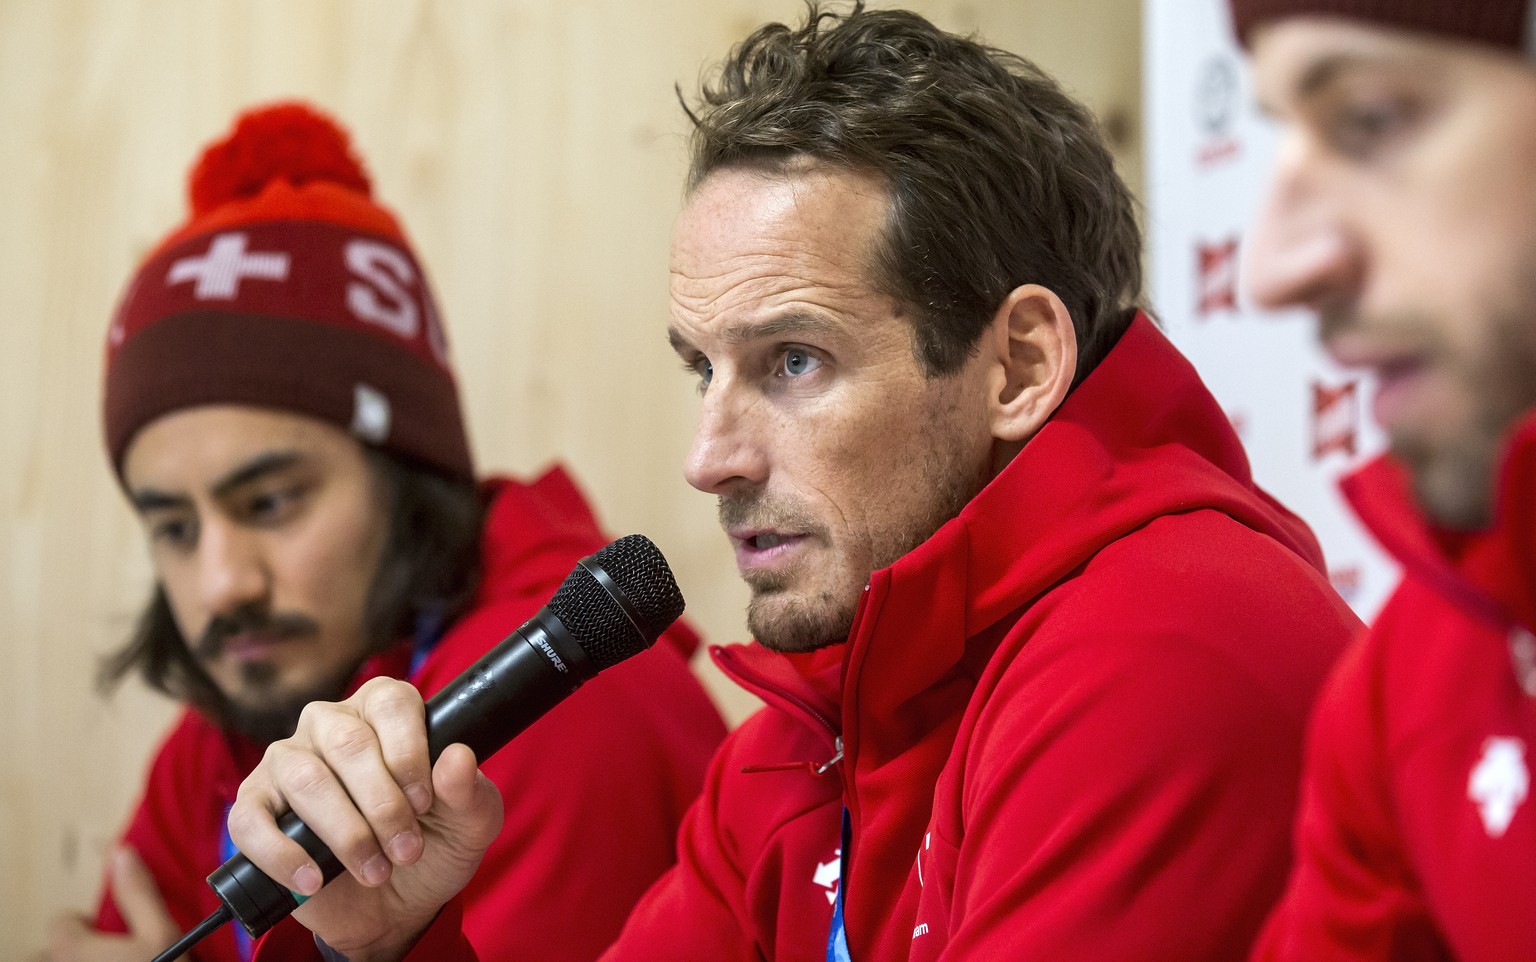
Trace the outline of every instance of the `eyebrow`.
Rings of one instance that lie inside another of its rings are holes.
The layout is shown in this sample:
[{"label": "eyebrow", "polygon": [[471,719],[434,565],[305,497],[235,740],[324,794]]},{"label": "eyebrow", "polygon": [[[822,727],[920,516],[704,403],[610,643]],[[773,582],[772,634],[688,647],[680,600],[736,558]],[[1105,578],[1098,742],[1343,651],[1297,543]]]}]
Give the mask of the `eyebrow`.
[{"label": "eyebrow", "polygon": [[[241,486],[271,474],[285,470],[304,460],[305,456],[302,452],[293,450],[266,451],[231,471],[215,483],[212,490],[215,497],[222,498]],[[140,513],[182,507],[190,505],[190,498],[183,495],[172,494],[153,488],[143,488],[133,492],[131,496],[132,503]]]},{"label": "eyebrow", "polygon": [[[1309,64],[1291,85],[1291,96],[1297,100],[1307,100],[1332,83],[1341,75],[1370,66],[1381,64],[1386,59],[1379,55],[1369,55],[1351,51],[1341,51],[1326,54]],[[1261,98],[1257,101],[1259,109],[1267,115],[1274,115],[1274,106]]]},{"label": "eyebrow", "polygon": [[[727,326],[720,333],[721,339],[728,345],[739,345],[754,341],[783,337],[787,335],[828,335],[836,333],[839,329],[837,325],[821,315],[805,311],[791,311],[759,321],[749,322]],[[672,349],[680,355],[694,348],[676,327],[669,327],[667,336]]]}]

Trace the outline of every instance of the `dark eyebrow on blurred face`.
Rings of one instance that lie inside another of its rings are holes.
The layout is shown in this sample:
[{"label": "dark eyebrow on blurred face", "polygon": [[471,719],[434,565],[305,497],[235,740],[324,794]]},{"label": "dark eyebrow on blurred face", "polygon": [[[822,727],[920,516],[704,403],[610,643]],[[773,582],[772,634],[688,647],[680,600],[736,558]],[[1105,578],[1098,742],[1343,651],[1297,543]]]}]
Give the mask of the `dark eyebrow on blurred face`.
[{"label": "dark eyebrow on blurred face", "polygon": [[[791,311],[765,320],[730,326],[721,331],[721,338],[727,345],[737,345],[759,340],[798,335],[829,335],[837,332],[838,327],[830,321],[818,314],[800,311]],[[683,334],[675,328],[668,327],[668,340],[674,351],[681,354],[693,348]]]},{"label": "dark eyebrow on blurred face", "polygon": [[[305,456],[301,451],[288,450],[266,452],[255,457],[223,476],[213,487],[213,496],[221,498],[238,488],[260,478],[285,470],[302,461]],[[188,506],[192,501],[187,496],[171,494],[152,488],[143,488],[132,492],[131,501],[139,513]]]},{"label": "dark eyebrow on blurred face", "polygon": [[[1290,85],[1289,98],[1300,103],[1313,97],[1343,76],[1353,72],[1384,64],[1390,59],[1380,54],[1366,54],[1354,51],[1339,51],[1324,54],[1306,66]],[[1277,113],[1276,106],[1260,97],[1257,104],[1262,113],[1272,116]]]}]

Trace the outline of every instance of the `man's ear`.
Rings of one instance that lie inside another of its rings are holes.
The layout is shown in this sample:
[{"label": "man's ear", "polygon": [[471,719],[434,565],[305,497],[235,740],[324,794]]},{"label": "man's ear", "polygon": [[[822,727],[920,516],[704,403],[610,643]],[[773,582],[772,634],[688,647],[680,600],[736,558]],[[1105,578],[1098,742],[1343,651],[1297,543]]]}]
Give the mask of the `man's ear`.
[{"label": "man's ear", "polygon": [[996,312],[985,336],[995,356],[990,395],[991,413],[990,426],[994,438],[1007,443],[1022,444],[1040,430],[1064,400],[1071,388],[1077,364],[1077,340],[1071,317],[1064,303],[1052,290],[1031,283],[1012,290]]}]

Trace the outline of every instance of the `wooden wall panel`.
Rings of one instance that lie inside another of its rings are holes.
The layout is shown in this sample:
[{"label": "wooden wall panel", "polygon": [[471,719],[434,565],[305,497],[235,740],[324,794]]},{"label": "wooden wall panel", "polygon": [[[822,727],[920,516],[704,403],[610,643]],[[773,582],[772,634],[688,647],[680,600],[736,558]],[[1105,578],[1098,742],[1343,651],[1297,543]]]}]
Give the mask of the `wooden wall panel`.
[{"label": "wooden wall panel", "polygon": [[[40,947],[53,913],[92,904],[103,854],[136,793],[145,760],[173,708],[131,684],[110,701],[93,693],[95,663],[123,637],[152,582],[140,536],[104,464],[98,422],[101,338],[117,293],[138,259],[183,213],[184,173],[199,145],[224,130],[240,105],[300,95],[332,111],[351,127],[383,198],[402,214],[442,300],[481,465],[525,473],[559,457],[582,479],[612,531],[647,531],[672,559],[696,620],[714,641],[740,638],[744,595],[708,500],[680,480],[695,400],[664,342],[666,240],[680,195],[685,127],[673,93],[760,21],[800,15],[796,0],[140,0],[0,0],[0,604],[6,627],[0,635],[0,823],[6,831],[0,873],[0,958],[21,958]],[[1138,107],[1139,13],[1136,0],[975,0],[912,4],[950,29],[976,31],[1053,69],[1124,132],[1134,132]],[[716,687],[734,721],[751,708],[750,699]],[[1121,150],[1133,183],[1140,171],[1136,143]]]}]

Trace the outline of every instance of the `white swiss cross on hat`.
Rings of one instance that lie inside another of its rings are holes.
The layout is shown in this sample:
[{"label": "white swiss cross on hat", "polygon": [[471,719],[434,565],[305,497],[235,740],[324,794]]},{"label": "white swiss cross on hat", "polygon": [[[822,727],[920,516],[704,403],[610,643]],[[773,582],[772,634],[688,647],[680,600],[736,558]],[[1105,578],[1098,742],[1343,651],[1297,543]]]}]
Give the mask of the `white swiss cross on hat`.
[{"label": "white swiss cross on hat", "polygon": [[290,263],[289,254],[276,252],[245,252],[249,237],[243,232],[222,233],[213,238],[206,254],[183,258],[173,262],[164,281],[169,286],[196,280],[194,295],[198,300],[232,300],[238,296],[240,283],[244,278],[277,281],[287,280]]}]

